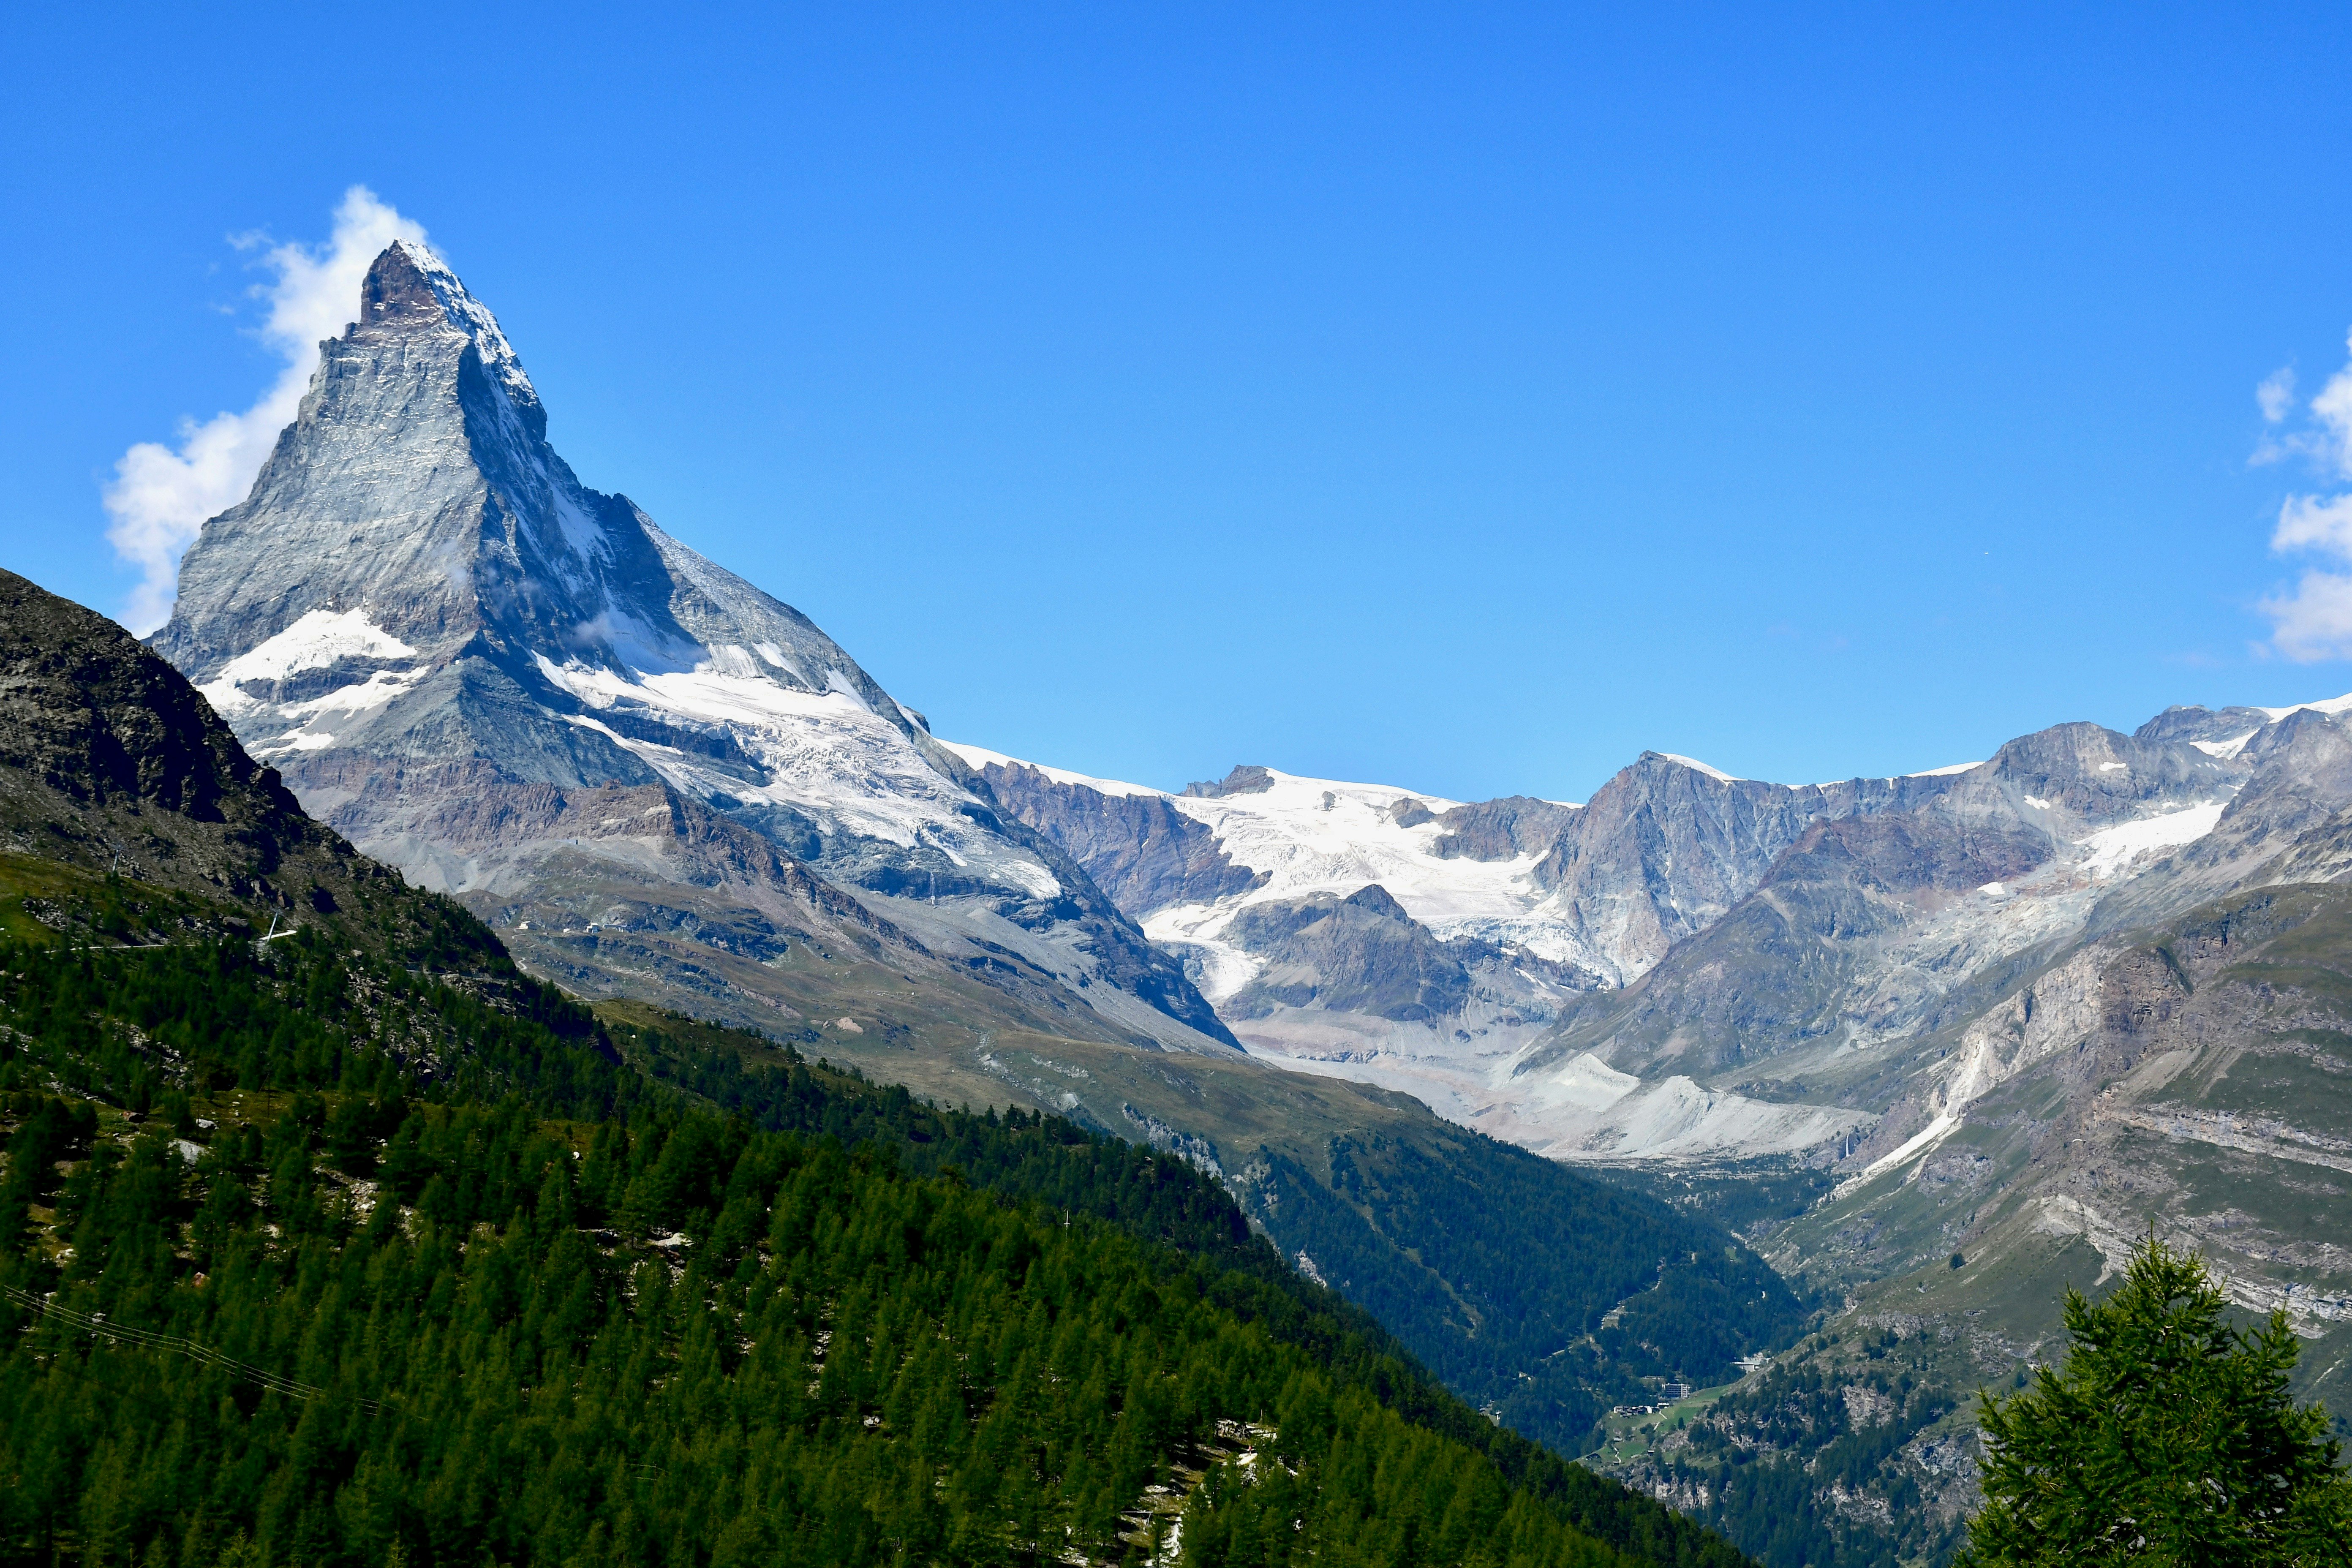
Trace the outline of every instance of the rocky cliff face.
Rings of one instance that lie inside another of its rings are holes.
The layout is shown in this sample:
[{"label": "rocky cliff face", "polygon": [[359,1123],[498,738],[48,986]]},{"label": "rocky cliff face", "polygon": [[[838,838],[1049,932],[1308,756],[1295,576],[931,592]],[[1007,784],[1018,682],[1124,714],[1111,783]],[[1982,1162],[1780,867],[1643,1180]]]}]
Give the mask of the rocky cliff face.
[{"label": "rocky cliff face", "polygon": [[1469,962],[1486,956],[1478,944],[1442,943],[1376,883],[1343,899],[1327,892],[1249,905],[1239,911],[1227,929],[1229,941],[1265,961],[1265,968],[1225,1005],[1235,1017],[1265,1016],[1279,1006],[1339,1009],[1402,1022],[1424,1023],[1458,1013],[1470,993]]},{"label": "rocky cliff face", "polygon": [[1557,844],[1575,817],[1579,808],[1521,795],[1452,807],[1438,817],[1445,830],[1431,846],[1431,852],[1442,858],[1464,858],[1487,861],[1508,860],[1528,855],[1544,855]]},{"label": "rocky cliff face", "polygon": [[[1081,1028],[1203,1046],[1230,1038],[1174,961],[1156,952],[1066,854],[999,811],[985,784],[808,619],[671,539],[625,497],[588,490],[546,441],[545,410],[498,323],[435,256],[402,242],[386,248],[369,272],[354,324],[324,349],[314,382],[245,501],[207,523],[183,564],[178,606],[154,642],[315,813],[419,884],[456,893],[510,925],[520,951],[583,984],[647,954],[599,954],[580,939],[619,927],[679,943],[656,969],[743,1022],[798,1018],[798,1005],[763,994],[761,974],[725,963],[761,924],[825,905],[878,944],[874,961],[903,972],[940,962],[1003,984],[1016,1018],[1077,1016]],[[758,837],[782,869],[744,870],[759,855],[719,851],[722,822]],[[854,897],[811,902],[811,878]],[[625,835],[606,826],[618,800],[633,814]],[[737,946],[716,950],[696,933],[724,931]]]},{"label": "rocky cliff face", "polygon": [[1623,984],[1646,972],[1677,942],[1710,926],[1759,884],[1775,859],[1817,821],[1899,808],[1944,792],[1949,778],[1860,779],[1825,785],[1790,786],[1731,777],[1685,758],[1648,752],[1599,790],[1533,868],[1534,883],[1552,895],[1547,904],[1590,953],[1589,962]]}]

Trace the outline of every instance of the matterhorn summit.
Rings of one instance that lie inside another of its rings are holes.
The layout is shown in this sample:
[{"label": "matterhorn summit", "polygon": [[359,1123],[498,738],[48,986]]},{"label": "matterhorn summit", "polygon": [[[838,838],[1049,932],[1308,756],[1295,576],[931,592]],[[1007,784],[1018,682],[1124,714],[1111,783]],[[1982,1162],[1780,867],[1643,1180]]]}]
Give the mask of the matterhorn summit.
[{"label": "matterhorn summit", "polygon": [[986,784],[806,617],[673,540],[627,498],[586,489],[548,443],[546,410],[495,318],[431,250],[396,240],[370,267],[352,325],[327,343],[307,395],[243,502],[208,521],[182,564],[176,609],[152,644],[192,679],[256,755],[276,765],[310,810],[419,884],[459,895],[575,987],[595,992],[608,972],[649,973],[762,1024],[799,1016],[814,978],[793,979],[793,955],[851,948],[906,977],[929,963],[973,981],[982,1015],[1013,998],[1020,1021],[1195,1046],[1231,1039],[1193,988],[1056,847],[999,812]]}]

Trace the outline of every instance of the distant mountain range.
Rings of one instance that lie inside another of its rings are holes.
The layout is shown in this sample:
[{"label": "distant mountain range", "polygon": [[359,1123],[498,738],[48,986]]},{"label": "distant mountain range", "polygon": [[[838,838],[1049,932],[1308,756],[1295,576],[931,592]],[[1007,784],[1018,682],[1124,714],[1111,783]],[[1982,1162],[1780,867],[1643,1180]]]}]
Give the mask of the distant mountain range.
[{"label": "distant mountain range", "polygon": [[[1572,1280],[1575,1247],[1546,1222],[1633,1184],[1706,1226],[1733,1225],[1802,1291],[1936,1335],[1952,1387],[2011,1371],[2053,1329],[2054,1280],[2095,1278],[2148,1223],[2206,1251],[2243,1305],[2282,1304],[2329,1350],[2307,1372],[2325,1384],[2352,1349],[2352,1238],[2330,1214],[2352,1164],[2352,938],[2336,925],[2352,858],[2352,697],[2289,709],[2169,709],[2128,735],[2078,722],[2021,736],[1987,760],[1904,777],[1784,786],[1646,752],[1580,805],[1523,795],[1471,803],[1251,766],[1170,793],[944,741],[805,617],[672,540],[627,499],[585,489],[547,443],[545,411],[496,321],[427,250],[389,247],[247,500],[208,523],[184,563],[177,609],[153,642],[312,813],[419,885],[462,900],[533,973],[591,998],[635,997],[813,1047],[941,1100],[1024,1100],[1172,1151],[1216,1174],[1298,1263],[1357,1295],[1472,1398],[1553,1442],[1586,1442],[1597,1401],[1718,1373],[1786,1343],[1798,1313],[1778,1280],[1748,1294],[1746,1252],[1717,1240]],[[1972,1481],[1957,1394],[1855,1486],[1909,1486],[1951,1519]],[[1619,1459],[1696,1510],[1727,1495],[1620,1444]],[[1622,1335],[1645,1291],[1706,1330]],[[1500,1283],[1530,1258],[1549,1282],[1528,1298]],[[1649,1236],[1620,1207],[1599,1230]],[[1891,1562],[1893,1533],[1853,1550]]]},{"label": "distant mountain range", "polygon": [[[1785,1273],[1846,1303],[1846,1321],[1912,1336],[1906,1366],[1942,1394],[1893,1402],[1862,1512],[1815,1462],[1858,1429],[1834,1413],[1793,1438],[1768,1415],[1718,1415],[1719,1443],[1620,1449],[1622,1470],[1765,1552],[1743,1509],[1815,1510],[1789,1550],[1883,1562],[1951,1546],[1974,1484],[1968,1391],[2035,1357],[2054,1330],[2061,1289],[2103,1280],[2149,1225],[2206,1254],[2241,1307],[2284,1310],[2311,1341],[2305,1389],[2352,1405],[2352,697],[2282,709],[2168,709],[2129,735],[2075,722],[2018,738],[1987,761],[1906,777],[1797,787],[1735,778],[1687,758],[1646,752],[1580,807],[1521,797],[1474,804],[1248,766],[1171,795],[959,746],[1012,813],[1070,851],[1187,970],[1254,1055],[1409,1092],[1454,1119],[1563,1161],[1617,1170],[1690,1208],[1737,1222]],[[1786,1488],[1727,1503],[1717,1472],[1740,1450],[1788,1466]],[[1825,1338],[1777,1376],[1877,1376]]]},{"label": "distant mountain range", "polygon": [[[2347,704],[2288,710],[2172,710],[2131,737],[2069,724],[2009,743],[1990,761],[1904,777],[1796,787],[1735,778],[1688,758],[1647,752],[1580,806],[1520,796],[1465,805],[1390,786],[1302,778],[1252,765],[1171,795],[959,747],[1014,815],[1072,853],[1158,943],[1185,955],[1192,977],[1254,1051],[1420,1094],[1448,1115],[1559,1158],[1627,1160],[1863,1150],[1884,1118],[1867,1098],[1742,1092],[1764,1059],[1822,1043],[1864,1051],[1929,1029],[2023,953],[2090,926],[2127,886],[2142,910],[2170,908],[2259,874],[2238,852],[2224,870],[2181,882],[2168,858],[2186,846],[2222,842],[2305,797],[2326,770],[2290,738]],[[2258,773],[2263,780],[2219,841],[2210,837]]]}]

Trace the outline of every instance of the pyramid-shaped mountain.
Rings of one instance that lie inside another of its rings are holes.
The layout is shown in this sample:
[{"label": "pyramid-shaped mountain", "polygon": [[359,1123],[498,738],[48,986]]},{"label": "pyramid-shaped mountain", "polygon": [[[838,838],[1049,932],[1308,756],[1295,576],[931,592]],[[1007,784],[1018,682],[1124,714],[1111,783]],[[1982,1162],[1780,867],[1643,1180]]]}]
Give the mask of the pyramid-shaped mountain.
[{"label": "pyramid-shaped mountain", "polygon": [[544,407],[495,319],[429,249],[396,241],[370,268],[354,323],[323,348],[313,383],[244,502],[208,521],[182,564],[177,606],[152,645],[201,689],[255,756],[274,763],[308,808],[415,882],[463,897],[564,982],[586,990],[679,989],[767,1026],[839,1005],[843,965],[860,962],[902,978],[960,976],[972,993],[973,1019],[1201,1047],[1231,1038],[1173,961],[1156,952],[1066,853],[998,810],[986,784],[809,619],[670,538],[628,499],[586,489],[547,442]]}]

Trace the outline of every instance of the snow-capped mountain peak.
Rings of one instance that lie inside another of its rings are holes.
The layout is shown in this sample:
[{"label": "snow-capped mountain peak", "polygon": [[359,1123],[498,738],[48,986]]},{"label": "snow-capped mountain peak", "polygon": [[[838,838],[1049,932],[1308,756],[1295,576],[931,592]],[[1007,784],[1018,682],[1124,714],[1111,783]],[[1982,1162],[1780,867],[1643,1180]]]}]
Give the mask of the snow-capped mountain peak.
[{"label": "snow-capped mountain peak", "polygon": [[[183,563],[178,604],[154,645],[198,685],[254,753],[275,763],[309,808],[417,882],[478,900],[542,897],[551,886],[633,889],[627,899],[575,910],[580,929],[621,930],[624,904],[661,929],[709,930],[709,887],[724,886],[732,925],[776,930],[779,888],[796,878],[730,836],[745,829],[861,900],[917,963],[969,952],[987,982],[1043,999],[1021,1026],[1047,1027],[1065,1008],[1096,1020],[1087,1028],[1198,1046],[1230,1037],[1202,999],[1072,862],[1025,827],[1003,821],[967,767],[810,619],[669,536],[626,497],[590,490],[547,442],[545,411],[496,318],[431,250],[399,241],[375,258],[362,287],[358,321],[328,344],[299,411],[243,502],[208,521]],[[674,823],[675,834],[608,842],[577,832],[578,791],[650,790],[667,803],[630,816]],[[767,982],[751,970],[734,987],[758,994]]]},{"label": "snow-capped mountain peak", "polygon": [[467,335],[475,347],[484,368],[520,407],[540,408],[538,395],[492,312],[468,291],[453,269],[427,246],[395,238],[372,268],[362,286],[362,321],[381,326],[412,321],[436,309],[445,323]]},{"label": "snow-capped mountain peak", "polygon": [[[1318,778],[1255,766],[1239,767],[1224,781],[1177,793],[1043,766],[971,744],[949,742],[949,747],[999,789],[1024,773],[1108,800],[1150,801],[1190,823],[1224,861],[1246,873],[1247,888],[1139,911],[1153,935],[1173,942],[1209,940],[1244,906],[1323,893],[1344,898],[1377,883],[1412,918],[1442,934],[1504,938],[1543,895],[1529,877],[1549,837],[1525,835],[1525,848],[1504,840],[1498,852],[1463,846],[1463,829],[1478,806],[1400,786]],[[1579,808],[1559,803],[1526,801],[1549,822]]]}]

